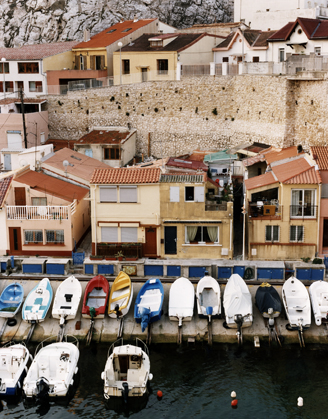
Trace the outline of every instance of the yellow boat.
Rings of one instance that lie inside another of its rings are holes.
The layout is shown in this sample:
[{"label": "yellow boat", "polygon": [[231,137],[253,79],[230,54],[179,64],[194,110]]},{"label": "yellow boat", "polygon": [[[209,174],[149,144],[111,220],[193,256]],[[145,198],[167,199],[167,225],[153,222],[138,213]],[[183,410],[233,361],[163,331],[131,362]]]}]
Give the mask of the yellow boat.
[{"label": "yellow boat", "polygon": [[127,314],[129,310],[132,301],[133,293],[133,289],[130,277],[125,273],[121,271],[116,278],[111,288],[108,307],[108,313],[109,317],[116,318],[120,318]]}]

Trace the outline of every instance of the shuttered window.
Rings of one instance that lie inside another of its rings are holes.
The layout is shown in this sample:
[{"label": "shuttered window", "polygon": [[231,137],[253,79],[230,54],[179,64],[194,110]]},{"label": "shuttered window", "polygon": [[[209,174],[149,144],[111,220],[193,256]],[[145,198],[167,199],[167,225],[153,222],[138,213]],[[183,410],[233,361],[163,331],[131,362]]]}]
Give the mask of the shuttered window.
[{"label": "shuttered window", "polygon": [[304,242],[304,226],[296,225],[298,226],[290,226],[290,242]]},{"label": "shuttered window", "polygon": [[137,186],[121,186],[119,187],[120,195],[120,202],[124,203],[125,202],[129,202],[136,203],[137,201]]},{"label": "shuttered window", "polygon": [[101,227],[101,241],[104,242],[118,242],[118,227]]},{"label": "shuttered window", "polygon": [[179,190],[180,190],[179,186],[170,186],[170,202],[179,202]]},{"label": "shuttered window", "polygon": [[133,243],[137,242],[138,236],[138,228],[136,227],[121,227],[121,242],[128,242]]},{"label": "shuttered window", "polygon": [[115,186],[100,186],[100,202],[117,202],[117,187]]},{"label": "shuttered window", "polygon": [[194,197],[195,202],[204,202],[204,187],[195,187],[195,199]]}]

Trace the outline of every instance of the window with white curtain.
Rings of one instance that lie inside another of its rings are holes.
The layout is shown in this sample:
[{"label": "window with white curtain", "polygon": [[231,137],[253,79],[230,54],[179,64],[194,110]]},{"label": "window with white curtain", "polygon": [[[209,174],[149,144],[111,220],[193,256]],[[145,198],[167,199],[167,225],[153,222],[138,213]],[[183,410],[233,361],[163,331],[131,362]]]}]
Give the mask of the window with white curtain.
[{"label": "window with white curtain", "polygon": [[299,226],[290,226],[290,242],[304,242],[304,226]]},{"label": "window with white curtain", "polygon": [[101,242],[118,242],[118,227],[101,227]]},{"label": "window with white curtain", "polygon": [[185,226],[185,243],[190,244],[219,243],[219,226]]},{"label": "window with white curtain", "polygon": [[26,230],[24,231],[25,239],[25,244],[32,243],[43,243],[43,231],[41,230]]},{"label": "window with white curtain", "polygon": [[59,243],[63,244],[64,242],[64,230],[46,230],[46,243]]},{"label": "window with white curtain", "polygon": [[315,189],[298,189],[296,190],[292,190],[292,196],[291,217],[316,217],[315,196]]},{"label": "window with white curtain", "polygon": [[133,203],[137,203],[137,186],[132,186],[128,185],[130,186],[120,186],[119,188],[120,198],[120,202],[123,203],[129,203],[129,202]]},{"label": "window with white curtain", "polygon": [[101,186],[99,187],[100,193],[100,202],[117,202],[117,187],[115,186]]},{"label": "window with white curtain", "polygon": [[121,227],[121,242],[125,242],[134,243],[138,241],[138,228],[136,227]]},{"label": "window with white curtain", "polygon": [[265,241],[268,242],[279,242],[279,226],[275,225],[267,225],[265,229]]}]

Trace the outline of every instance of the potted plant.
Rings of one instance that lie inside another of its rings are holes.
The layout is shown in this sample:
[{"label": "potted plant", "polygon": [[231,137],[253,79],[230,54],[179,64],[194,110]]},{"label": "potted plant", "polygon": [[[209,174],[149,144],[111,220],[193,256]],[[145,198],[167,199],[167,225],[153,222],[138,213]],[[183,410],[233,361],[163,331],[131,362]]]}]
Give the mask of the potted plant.
[{"label": "potted plant", "polygon": [[122,261],[124,257],[124,255],[122,251],[118,251],[115,255],[115,257],[118,259],[116,260]]}]

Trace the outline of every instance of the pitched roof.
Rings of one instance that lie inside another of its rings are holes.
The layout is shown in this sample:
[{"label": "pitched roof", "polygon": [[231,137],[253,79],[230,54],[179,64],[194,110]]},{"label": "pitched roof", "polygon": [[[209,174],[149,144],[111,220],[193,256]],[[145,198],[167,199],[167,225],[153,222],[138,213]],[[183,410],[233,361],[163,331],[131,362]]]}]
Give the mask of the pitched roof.
[{"label": "pitched roof", "polygon": [[227,150],[223,150],[221,151],[209,154],[204,157],[204,162],[208,162],[209,163],[215,161],[221,161],[232,160],[236,160],[238,156],[235,154],[229,154]]},{"label": "pitched roof", "polygon": [[53,144],[53,150],[56,151],[57,151],[63,148],[70,148],[72,151],[74,148],[74,141],[72,140],[53,139],[48,139],[45,143],[46,144]]},{"label": "pitched roof", "polygon": [[144,34],[137,39],[133,41],[133,45],[127,45],[122,48],[122,52],[143,52],[166,51],[181,51],[191,46],[197,42],[205,36],[220,37],[214,35],[203,33],[194,34],[190,33],[178,33],[170,34],[170,36],[175,38],[170,42],[164,46],[152,47],[151,48],[149,39],[154,37],[158,37],[158,34]]},{"label": "pitched roof", "polygon": [[272,170],[274,173],[279,182],[284,183],[288,180],[308,170],[312,167],[305,158],[299,158],[301,159],[296,159],[283,164],[282,164],[272,167]]},{"label": "pitched roof", "polygon": [[262,154],[263,154],[268,164],[270,164],[276,161],[282,160],[288,158],[296,156],[300,154],[304,154],[304,152],[299,153],[298,151],[298,147],[296,146],[290,146],[292,147],[280,148],[275,148],[273,147],[269,149],[271,150],[266,151],[262,151],[261,155]]},{"label": "pitched roof", "polygon": [[83,199],[88,192],[88,189],[67,182],[41,173],[29,170],[14,178],[16,181],[30,186],[31,189],[46,193],[47,194],[55,196],[65,200],[72,203],[75,199],[79,200]]},{"label": "pitched roof", "polygon": [[72,150],[68,148],[63,148],[56,152],[50,157],[43,161],[42,167],[52,170],[48,166],[61,171],[66,171],[63,165],[63,161],[66,160],[70,163],[69,164],[66,169],[67,173],[81,178],[85,180],[90,181],[90,180],[95,168],[108,168],[108,165],[94,158],[86,156],[86,155]]},{"label": "pitched roof", "polygon": [[268,47],[268,41],[267,43],[268,38],[272,36],[276,31],[264,31],[258,30],[248,29],[243,32],[236,32],[231,32],[227,37],[227,38],[214,48],[214,50],[229,49],[231,48],[238,35],[241,34],[247,42],[251,48],[264,48]]},{"label": "pitched roof", "polygon": [[170,174],[164,173],[166,174],[161,174],[160,181],[162,183],[204,183],[207,179],[207,175],[205,174],[183,173]]},{"label": "pitched roof", "polygon": [[312,146],[311,148],[310,146],[312,156],[313,158],[316,162],[318,164],[319,170],[328,170],[328,147],[326,146]]},{"label": "pitched roof", "polygon": [[9,176],[0,180],[0,207],[2,208],[10,185],[13,178],[13,176]]},{"label": "pitched roof", "polygon": [[184,169],[193,170],[203,170],[201,171],[207,172],[208,168],[208,166],[201,161],[195,161],[182,159],[176,158],[171,157],[166,164],[167,167],[172,167]]},{"label": "pitched roof", "polygon": [[102,129],[94,129],[89,133],[85,135],[75,142],[75,144],[115,144],[123,144],[134,132],[128,130],[124,131],[120,130]]},{"label": "pitched roof", "polygon": [[328,22],[325,20],[305,18],[298,17],[294,22],[290,22],[282,28],[270,36],[269,41],[284,41],[288,40],[291,35],[294,31],[297,25],[300,25],[306,35],[308,39],[328,39]]},{"label": "pitched roof", "polygon": [[92,177],[90,183],[95,184],[147,184],[158,183],[160,178],[161,170],[160,168],[111,168],[107,169],[95,169]]},{"label": "pitched roof", "polygon": [[82,42],[75,45],[75,49],[88,48],[99,48],[108,46],[114,43],[135,31],[143,27],[156,20],[157,19],[143,19],[135,21],[133,20],[128,20],[121,23],[120,22],[113,25],[99,33],[91,37],[89,41]]},{"label": "pitched roof", "polygon": [[310,169],[300,174],[295,176],[292,178],[287,180],[284,184],[317,184],[322,183],[322,180],[319,171],[314,168],[315,167],[311,167]]},{"label": "pitched roof", "polygon": [[77,41],[70,41],[68,42],[61,42],[45,44],[40,44],[26,45],[16,48],[0,48],[0,56],[6,58],[6,60],[36,60],[41,59],[59,54],[64,52],[69,51],[77,44]]},{"label": "pitched roof", "polygon": [[245,185],[247,190],[249,190],[269,185],[271,184],[278,183],[278,182],[273,175],[272,172],[267,172],[265,174],[253,177],[245,180]]}]

